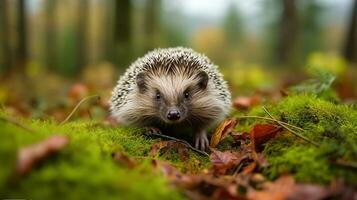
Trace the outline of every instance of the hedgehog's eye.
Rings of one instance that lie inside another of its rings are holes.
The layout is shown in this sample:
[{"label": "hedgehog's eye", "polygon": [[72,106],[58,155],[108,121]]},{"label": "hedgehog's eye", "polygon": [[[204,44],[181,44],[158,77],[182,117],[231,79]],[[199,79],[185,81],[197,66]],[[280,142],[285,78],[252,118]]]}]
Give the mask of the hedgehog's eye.
[{"label": "hedgehog's eye", "polygon": [[187,100],[189,98],[189,94],[190,93],[186,92],[185,91],[184,96]]},{"label": "hedgehog's eye", "polygon": [[157,92],[156,95],[156,99],[159,100],[161,99],[161,96],[159,92]]}]

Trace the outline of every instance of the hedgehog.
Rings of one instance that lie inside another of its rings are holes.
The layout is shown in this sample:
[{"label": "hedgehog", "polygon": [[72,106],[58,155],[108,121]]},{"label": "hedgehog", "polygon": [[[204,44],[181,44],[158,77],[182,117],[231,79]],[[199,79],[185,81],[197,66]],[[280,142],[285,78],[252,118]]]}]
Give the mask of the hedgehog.
[{"label": "hedgehog", "polygon": [[112,116],[121,124],[149,128],[149,130],[156,130],[162,133],[170,133],[174,132],[180,134],[188,133],[194,139],[193,143],[196,149],[207,150],[209,143],[207,134],[207,130],[223,120],[229,113],[231,106],[231,96],[226,82],[216,66],[204,55],[196,52],[190,48],[176,47],[177,48],[156,49],[151,51],[131,64],[124,74],[119,79],[116,86],[113,90],[110,102],[110,111]]}]

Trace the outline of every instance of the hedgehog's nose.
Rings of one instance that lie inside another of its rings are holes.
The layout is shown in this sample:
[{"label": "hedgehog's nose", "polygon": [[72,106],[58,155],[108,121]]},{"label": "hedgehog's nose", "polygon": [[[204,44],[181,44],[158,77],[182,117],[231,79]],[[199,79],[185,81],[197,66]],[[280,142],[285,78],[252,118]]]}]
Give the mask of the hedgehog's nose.
[{"label": "hedgehog's nose", "polygon": [[172,121],[176,121],[176,120],[180,119],[180,114],[178,110],[174,109],[170,110],[169,109],[167,116],[168,119]]}]

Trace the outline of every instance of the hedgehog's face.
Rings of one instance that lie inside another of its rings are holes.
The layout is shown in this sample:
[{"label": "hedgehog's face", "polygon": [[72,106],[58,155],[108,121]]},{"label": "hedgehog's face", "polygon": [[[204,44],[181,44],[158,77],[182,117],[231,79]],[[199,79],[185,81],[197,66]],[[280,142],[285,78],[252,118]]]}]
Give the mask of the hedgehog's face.
[{"label": "hedgehog's face", "polygon": [[168,124],[177,124],[188,120],[189,112],[190,114],[194,103],[207,88],[208,78],[208,74],[203,71],[191,76],[176,74],[161,75],[161,76],[151,74],[141,73],[136,78],[138,89],[141,95],[145,95],[145,99],[150,99],[147,106],[155,108],[155,117]]}]

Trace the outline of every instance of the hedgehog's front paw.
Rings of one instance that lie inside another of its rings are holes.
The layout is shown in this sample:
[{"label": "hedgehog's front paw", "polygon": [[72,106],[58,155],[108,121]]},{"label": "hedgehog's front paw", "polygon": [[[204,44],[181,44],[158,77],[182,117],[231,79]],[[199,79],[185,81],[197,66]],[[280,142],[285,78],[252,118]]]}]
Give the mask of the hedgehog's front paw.
[{"label": "hedgehog's front paw", "polygon": [[197,149],[201,149],[199,150],[204,151],[208,149],[209,145],[209,141],[207,135],[205,131],[202,131],[195,134],[195,148]]}]

